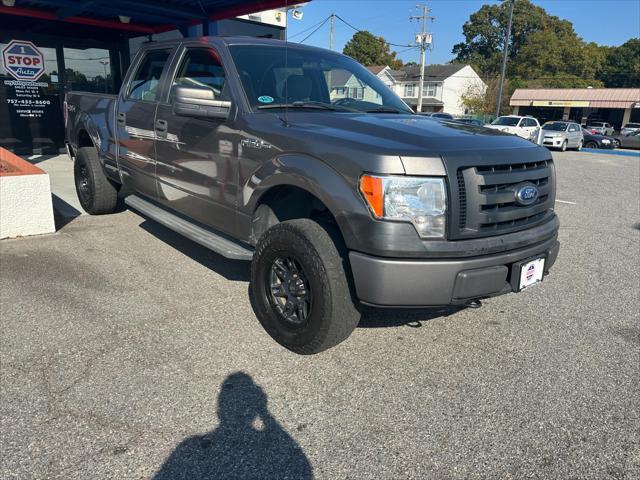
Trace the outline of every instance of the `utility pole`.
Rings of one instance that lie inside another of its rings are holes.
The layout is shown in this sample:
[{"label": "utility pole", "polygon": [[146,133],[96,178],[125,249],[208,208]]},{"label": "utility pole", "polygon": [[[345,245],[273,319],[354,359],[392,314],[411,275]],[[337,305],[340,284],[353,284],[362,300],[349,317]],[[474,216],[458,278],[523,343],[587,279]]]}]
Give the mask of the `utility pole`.
[{"label": "utility pole", "polygon": [[330,31],[329,46],[330,50],[334,50],[334,19],[335,15],[333,12],[330,16]]},{"label": "utility pole", "polygon": [[431,42],[431,34],[426,33],[426,21],[429,20],[433,21],[435,17],[429,16],[430,10],[426,4],[416,6],[422,11],[421,15],[413,16],[409,16],[410,20],[417,20],[422,22],[421,34],[415,37],[420,48],[420,81],[418,91],[418,97],[416,109],[417,113],[422,111],[422,104],[424,83],[425,53],[427,47]]},{"label": "utility pole", "polygon": [[496,113],[496,117],[500,117],[502,98],[508,54],[512,25],[512,20],[515,0],[509,0],[510,2],[508,22],[508,25],[505,36],[505,42],[503,60],[501,68],[501,73],[498,92],[497,100]]}]

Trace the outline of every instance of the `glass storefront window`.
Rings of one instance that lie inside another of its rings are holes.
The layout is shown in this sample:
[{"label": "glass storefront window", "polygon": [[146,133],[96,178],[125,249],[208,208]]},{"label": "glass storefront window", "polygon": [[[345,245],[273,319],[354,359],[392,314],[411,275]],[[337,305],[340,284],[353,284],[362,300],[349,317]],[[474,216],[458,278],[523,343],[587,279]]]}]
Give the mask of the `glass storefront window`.
[{"label": "glass storefront window", "polygon": [[[44,72],[36,81],[18,80],[8,73],[0,61],[0,146],[19,153],[56,153],[64,146],[64,130],[62,120],[60,93],[60,80],[55,48],[40,46],[36,42],[35,46],[44,58]],[[10,40],[4,40],[0,42],[0,49],[4,48]]]},{"label": "glass storefront window", "polygon": [[82,49],[70,48],[64,47],[65,75],[65,85],[68,91],[86,91],[98,93],[115,93],[113,73],[109,51],[105,49],[91,48]]}]

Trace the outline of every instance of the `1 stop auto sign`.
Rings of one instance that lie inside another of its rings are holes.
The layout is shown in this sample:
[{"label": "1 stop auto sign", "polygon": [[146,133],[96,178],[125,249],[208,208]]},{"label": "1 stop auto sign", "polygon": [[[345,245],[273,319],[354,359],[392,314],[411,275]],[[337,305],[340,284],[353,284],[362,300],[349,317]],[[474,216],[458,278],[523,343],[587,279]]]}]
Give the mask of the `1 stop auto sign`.
[{"label": "1 stop auto sign", "polygon": [[13,40],[2,50],[2,55],[4,67],[8,73],[18,80],[35,81],[43,74],[45,69],[44,58],[42,54],[32,42]]}]

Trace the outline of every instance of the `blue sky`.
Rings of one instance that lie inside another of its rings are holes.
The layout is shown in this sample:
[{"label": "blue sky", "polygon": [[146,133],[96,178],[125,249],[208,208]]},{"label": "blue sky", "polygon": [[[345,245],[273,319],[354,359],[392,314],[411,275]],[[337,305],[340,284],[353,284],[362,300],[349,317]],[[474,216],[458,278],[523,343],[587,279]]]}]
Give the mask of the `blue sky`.
[{"label": "blue sky", "polygon": [[[332,12],[340,16],[357,28],[385,37],[387,41],[403,45],[409,44],[420,27],[416,22],[409,22],[408,17],[417,13],[416,6],[421,0],[314,0],[303,8],[304,16],[300,22],[289,18],[289,36],[292,40],[298,42],[305,38],[313,29],[300,33],[328,17]],[[533,0],[535,4],[544,8],[549,13],[572,22],[576,31],[583,39],[605,45],[620,45],[630,38],[640,36],[640,0]],[[429,27],[434,36],[433,50],[427,52],[427,63],[445,63],[453,58],[451,51],[454,44],[463,41],[462,26],[469,16],[484,4],[499,2],[488,0],[432,0],[427,3],[432,10],[430,14],[437,18]],[[354,31],[336,19],[335,30],[335,49],[341,51],[344,45],[351,37]],[[329,48],[329,21],[304,43]],[[418,61],[418,49],[403,50],[407,48],[393,46],[404,61]]]}]

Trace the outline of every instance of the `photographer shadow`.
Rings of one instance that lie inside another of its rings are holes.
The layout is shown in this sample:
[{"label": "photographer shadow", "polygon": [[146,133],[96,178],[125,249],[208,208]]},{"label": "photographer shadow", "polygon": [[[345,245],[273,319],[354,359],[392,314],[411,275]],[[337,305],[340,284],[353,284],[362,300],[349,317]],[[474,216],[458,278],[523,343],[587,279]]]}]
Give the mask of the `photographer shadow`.
[{"label": "photographer shadow", "polygon": [[313,471],[310,463],[300,446],[280,425],[267,409],[267,395],[246,373],[238,372],[227,377],[222,386],[218,399],[219,426],[211,432],[186,438],[173,451],[153,478],[159,480],[250,479],[278,479],[287,478],[304,480],[313,478]]}]

